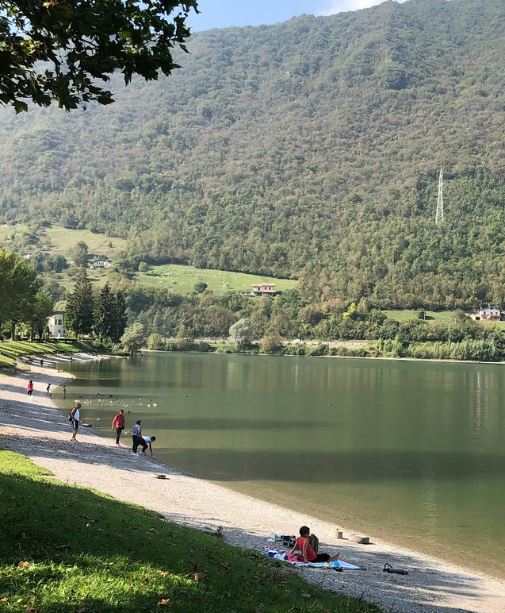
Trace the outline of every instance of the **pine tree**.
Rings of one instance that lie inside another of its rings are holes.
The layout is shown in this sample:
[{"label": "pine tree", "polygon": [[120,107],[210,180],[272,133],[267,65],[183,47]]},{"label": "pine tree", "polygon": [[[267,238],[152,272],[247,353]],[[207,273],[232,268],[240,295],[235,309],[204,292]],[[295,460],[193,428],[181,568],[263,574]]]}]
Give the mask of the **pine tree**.
[{"label": "pine tree", "polygon": [[92,286],[87,276],[86,269],[82,268],[76,281],[74,289],[67,302],[67,315],[69,324],[71,328],[77,336],[84,334],[89,334],[93,331],[94,317],[94,303]]},{"label": "pine tree", "polygon": [[116,300],[110,289],[108,282],[102,289],[99,295],[96,306],[94,326],[95,332],[100,339],[105,340],[113,340],[116,314]]},{"label": "pine tree", "polygon": [[116,343],[120,340],[126,329],[128,319],[127,312],[127,306],[124,292],[118,291],[115,296],[113,303],[113,316],[111,332],[111,340]]}]

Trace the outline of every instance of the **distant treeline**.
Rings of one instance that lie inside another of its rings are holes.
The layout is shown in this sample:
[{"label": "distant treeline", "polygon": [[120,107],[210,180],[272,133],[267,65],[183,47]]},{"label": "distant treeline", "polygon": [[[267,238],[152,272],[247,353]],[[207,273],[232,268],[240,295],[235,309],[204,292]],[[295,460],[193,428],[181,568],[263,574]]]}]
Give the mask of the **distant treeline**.
[{"label": "distant treeline", "polygon": [[[365,300],[343,306],[335,302],[331,307],[327,303],[319,310],[309,303],[304,303],[299,292],[294,289],[274,298],[252,298],[235,294],[216,296],[210,292],[184,297],[153,290],[149,291],[134,290],[129,294],[127,302],[130,321],[142,324],[148,346],[153,349],[182,350],[194,349],[207,351],[214,346],[202,343],[201,339],[214,338],[228,339],[222,350],[259,351],[303,355],[326,355],[330,354],[368,356],[388,355],[403,357],[487,360],[495,360],[505,355],[505,328],[495,325],[484,325],[474,322],[461,311],[455,313],[451,320],[436,322],[425,321],[420,311],[418,320],[400,322],[387,318],[383,312],[373,307]],[[352,340],[372,342],[354,349],[344,346],[330,349],[328,342]],[[306,343],[313,340],[326,341],[320,346]],[[195,346],[194,339],[200,339]]]}]

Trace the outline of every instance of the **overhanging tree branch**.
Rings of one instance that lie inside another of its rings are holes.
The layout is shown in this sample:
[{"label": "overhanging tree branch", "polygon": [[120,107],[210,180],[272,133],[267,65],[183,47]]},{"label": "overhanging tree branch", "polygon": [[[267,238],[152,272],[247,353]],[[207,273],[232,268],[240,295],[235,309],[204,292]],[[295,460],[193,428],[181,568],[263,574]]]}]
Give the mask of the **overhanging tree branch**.
[{"label": "overhanging tree branch", "polygon": [[173,49],[178,46],[186,51],[185,42],[191,34],[186,21],[192,9],[198,13],[198,0],[177,1],[173,0],[0,0],[0,103],[13,106],[17,112],[28,110],[28,100],[42,106],[48,106],[55,100],[60,107],[70,110],[90,101],[106,104],[113,102],[112,92],[96,81],[107,82],[115,71],[122,73],[126,85],[136,73],[148,80],[157,79],[160,72],[168,76],[177,66],[173,60]]}]

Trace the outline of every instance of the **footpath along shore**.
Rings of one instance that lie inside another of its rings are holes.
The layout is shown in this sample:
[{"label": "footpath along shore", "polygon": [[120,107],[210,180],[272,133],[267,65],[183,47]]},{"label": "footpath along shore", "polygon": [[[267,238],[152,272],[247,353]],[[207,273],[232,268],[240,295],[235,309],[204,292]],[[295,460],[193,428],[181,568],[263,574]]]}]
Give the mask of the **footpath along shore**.
[{"label": "footpath along shore", "polygon": [[[381,542],[366,546],[353,542],[353,534],[346,533],[348,540],[336,540],[335,525],[225,488],[214,483],[184,475],[145,457],[137,457],[124,448],[117,450],[113,441],[97,435],[90,429],[81,429],[78,443],[70,443],[70,429],[65,416],[55,406],[44,390],[47,384],[60,385],[71,380],[71,375],[33,366],[29,372],[14,375],[0,374],[0,447],[22,453],[66,483],[91,488],[126,502],[138,504],[158,512],[171,521],[200,529],[213,530],[219,526],[223,527],[225,540],[233,545],[260,550],[271,544],[268,540],[273,533],[295,534],[300,525],[307,524],[319,536],[323,549],[334,553],[339,551],[342,558],[367,569],[340,573],[326,570],[305,569],[299,570],[307,580],[324,588],[364,599],[396,613],[458,612],[465,613],[503,613],[505,609],[505,581],[476,573],[425,555]],[[389,575],[382,571],[385,562],[409,571],[409,576]],[[35,390],[32,397],[26,396],[26,382],[31,377],[35,381]],[[166,480],[155,479],[158,474],[168,475]],[[67,398],[72,398],[70,386],[67,391]]]}]

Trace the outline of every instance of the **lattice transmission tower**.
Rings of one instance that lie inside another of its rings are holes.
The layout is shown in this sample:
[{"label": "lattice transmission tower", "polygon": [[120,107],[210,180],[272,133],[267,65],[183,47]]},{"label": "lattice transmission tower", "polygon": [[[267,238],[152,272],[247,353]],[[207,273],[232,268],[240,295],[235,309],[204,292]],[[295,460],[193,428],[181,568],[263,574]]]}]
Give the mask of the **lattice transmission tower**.
[{"label": "lattice transmission tower", "polygon": [[443,193],[444,181],[443,168],[441,168],[439,178],[438,194],[436,214],[435,221],[436,225],[441,225],[444,221],[444,200]]}]

